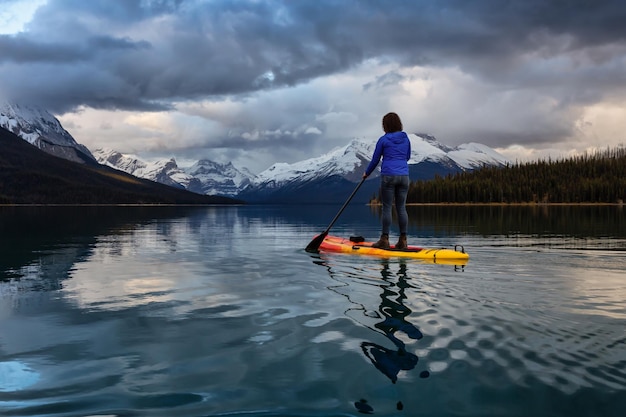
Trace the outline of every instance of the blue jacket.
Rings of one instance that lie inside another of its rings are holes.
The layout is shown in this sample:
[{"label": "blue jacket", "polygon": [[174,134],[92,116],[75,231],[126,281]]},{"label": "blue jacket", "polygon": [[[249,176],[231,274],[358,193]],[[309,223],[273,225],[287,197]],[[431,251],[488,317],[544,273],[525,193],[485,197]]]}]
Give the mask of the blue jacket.
[{"label": "blue jacket", "polygon": [[407,161],[410,159],[411,151],[411,146],[409,138],[405,132],[400,131],[388,133],[379,138],[372,159],[365,172],[368,177],[371,174],[382,158],[381,175],[409,175],[409,170]]}]

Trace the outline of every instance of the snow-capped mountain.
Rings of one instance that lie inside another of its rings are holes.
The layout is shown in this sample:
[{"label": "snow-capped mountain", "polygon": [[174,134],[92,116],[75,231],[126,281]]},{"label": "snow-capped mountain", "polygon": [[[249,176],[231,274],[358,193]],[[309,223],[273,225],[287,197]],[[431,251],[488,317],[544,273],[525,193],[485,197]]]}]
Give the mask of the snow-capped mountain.
[{"label": "snow-capped mountain", "polygon": [[95,159],[87,147],[77,143],[73,137],[64,129],[59,121],[45,109],[35,106],[29,106],[0,101],[0,127],[10,131],[40,149],[50,154],[66,159],[81,163],[90,162],[95,162]]},{"label": "snow-capped mountain", "polygon": [[433,136],[420,133],[418,134],[409,135],[411,143],[411,157],[409,164],[414,165],[424,161],[439,162],[450,161],[459,167],[464,171],[472,170],[487,165],[503,166],[510,162],[509,160],[491,148],[485,145],[473,142],[465,144],[452,148],[438,142]]},{"label": "snow-capped mountain", "polygon": [[212,195],[235,196],[249,185],[256,176],[246,169],[236,169],[232,163],[225,164],[221,164],[205,159],[199,161],[192,166],[183,170],[189,175],[198,180],[201,184],[199,192],[203,194]]},{"label": "snow-capped mountain", "polygon": [[93,155],[99,163],[125,172],[140,178],[147,179],[175,187],[188,189],[194,187],[194,178],[186,173],[178,167],[176,162],[173,158],[168,160],[161,160],[150,163],[141,160],[135,156],[118,152],[111,149],[100,148],[93,151]]},{"label": "snow-capped mountain", "polygon": [[183,169],[179,167],[174,159],[166,159],[153,162],[146,162],[133,155],[124,154],[108,149],[97,149],[93,153],[99,163],[121,170],[135,176],[172,186],[186,189],[201,194],[235,197],[243,188],[248,186],[254,175],[247,170],[239,170],[230,163],[225,165],[204,159],[199,161],[189,168]]},{"label": "snow-capped mountain", "polygon": [[265,187],[270,188],[279,188],[291,182],[306,182],[330,176],[340,176],[350,180],[358,180],[363,172],[357,172],[360,167],[368,163],[376,143],[371,144],[354,138],[347,146],[337,148],[321,156],[290,164],[284,163],[277,163],[259,174],[252,183],[253,188]]},{"label": "snow-capped mountain", "polygon": [[[375,141],[353,139],[349,144],[335,149],[323,155],[291,164],[278,162],[256,176],[245,169],[237,169],[231,163],[221,164],[204,159],[185,169],[178,167],[174,159],[165,160],[149,163],[131,155],[126,155],[110,150],[97,149],[93,152],[98,162],[137,176],[203,194],[235,197],[254,203],[334,203],[342,201],[360,179],[374,151]],[[409,163],[411,180],[429,179],[435,176],[471,170],[487,165],[502,166],[510,161],[487,146],[476,143],[464,144],[453,148],[442,144],[433,137],[425,134],[410,135],[412,151]],[[377,192],[379,182],[367,180],[354,201],[366,201]],[[378,168],[370,178],[378,177]]]},{"label": "snow-capped mountain", "polygon": [[[321,156],[291,164],[277,163],[258,175],[249,187],[239,194],[240,198],[252,201],[293,202],[320,202],[341,201],[341,194],[344,198],[354,184],[359,181],[373,154],[376,142],[353,139],[348,145],[337,148]],[[474,143],[463,144],[453,148],[442,144],[433,137],[425,134],[413,134],[409,136],[411,143],[411,156],[409,163],[411,180],[429,179],[435,176],[471,170],[485,166],[502,166],[511,161],[485,145]],[[359,193],[367,200],[378,187],[378,181],[367,181],[363,188],[367,191]],[[380,166],[370,178],[378,176]],[[335,196],[335,192],[339,187],[342,191]]]}]

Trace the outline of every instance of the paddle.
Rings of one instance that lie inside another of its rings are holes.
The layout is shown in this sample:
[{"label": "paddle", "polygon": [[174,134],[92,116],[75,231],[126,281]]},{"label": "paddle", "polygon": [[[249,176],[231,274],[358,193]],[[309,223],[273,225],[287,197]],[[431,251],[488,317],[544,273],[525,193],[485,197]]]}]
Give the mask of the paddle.
[{"label": "paddle", "polygon": [[320,246],[325,238],[328,234],[331,228],[335,222],[339,217],[358,190],[365,180],[367,178],[362,178],[352,193],[324,232],[317,236],[309,243],[305,249],[308,252],[318,252]]}]

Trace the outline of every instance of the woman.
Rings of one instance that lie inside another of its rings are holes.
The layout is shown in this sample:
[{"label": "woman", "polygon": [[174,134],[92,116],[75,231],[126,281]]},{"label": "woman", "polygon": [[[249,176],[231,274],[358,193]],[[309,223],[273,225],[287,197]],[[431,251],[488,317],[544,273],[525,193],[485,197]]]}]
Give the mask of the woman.
[{"label": "woman", "polygon": [[366,178],[374,171],[382,156],[381,177],[381,187],[380,194],[383,206],[382,213],[382,233],[380,239],[372,245],[378,248],[389,249],[389,233],[392,220],[392,206],[394,199],[400,232],[400,236],[395,249],[407,249],[407,241],[408,215],[406,209],[406,200],[409,184],[409,172],[408,163],[411,153],[411,147],[409,138],[403,130],[403,126],[399,116],[392,112],[385,115],[382,120],[382,126],[385,134],[378,139],[372,159],[362,178]]}]

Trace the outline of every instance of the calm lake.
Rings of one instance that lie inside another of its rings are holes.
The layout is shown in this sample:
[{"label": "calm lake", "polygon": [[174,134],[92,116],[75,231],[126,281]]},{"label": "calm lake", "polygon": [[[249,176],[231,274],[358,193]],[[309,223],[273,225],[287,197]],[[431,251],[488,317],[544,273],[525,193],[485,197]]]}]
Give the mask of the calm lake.
[{"label": "calm lake", "polygon": [[[411,207],[409,243],[427,247],[463,246],[472,258],[463,266],[335,254],[309,254],[303,250],[313,237],[327,228],[340,206],[300,207],[238,206],[234,207],[79,207],[0,207],[0,416],[358,416],[364,414],[422,416],[623,416],[626,409],[626,209],[619,207]],[[378,210],[354,204],[345,209],[330,234],[377,239],[380,231]]]}]

